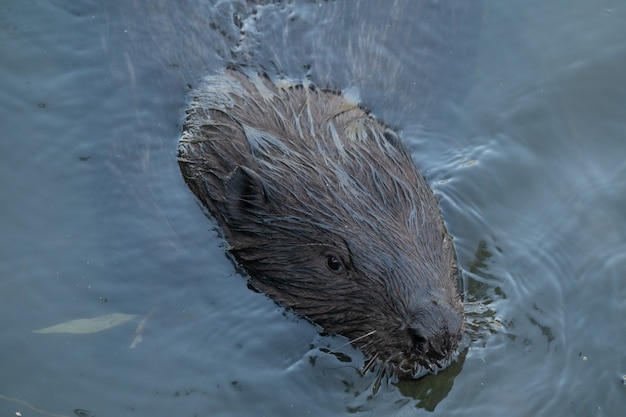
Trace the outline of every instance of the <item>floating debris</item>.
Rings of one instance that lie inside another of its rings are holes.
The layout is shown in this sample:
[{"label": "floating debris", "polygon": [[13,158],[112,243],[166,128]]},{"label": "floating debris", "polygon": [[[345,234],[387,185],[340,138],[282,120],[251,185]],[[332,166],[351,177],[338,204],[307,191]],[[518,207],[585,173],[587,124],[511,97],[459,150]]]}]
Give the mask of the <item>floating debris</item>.
[{"label": "floating debris", "polygon": [[87,319],[77,319],[58,324],[53,326],[35,330],[32,332],[41,334],[58,333],[83,334],[95,333],[112,328],[134,319],[139,316],[136,314],[113,313]]}]

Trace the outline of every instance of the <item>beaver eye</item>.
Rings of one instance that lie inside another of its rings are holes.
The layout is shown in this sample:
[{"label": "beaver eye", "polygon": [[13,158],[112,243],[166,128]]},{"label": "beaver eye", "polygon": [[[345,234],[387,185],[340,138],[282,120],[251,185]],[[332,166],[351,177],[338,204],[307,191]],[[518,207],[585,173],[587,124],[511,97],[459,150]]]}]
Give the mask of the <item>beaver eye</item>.
[{"label": "beaver eye", "polygon": [[326,264],[329,269],[333,272],[335,273],[339,273],[343,272],[344,267],[343,264],[336,256],[332,255],[327,255],[326,260]]}]

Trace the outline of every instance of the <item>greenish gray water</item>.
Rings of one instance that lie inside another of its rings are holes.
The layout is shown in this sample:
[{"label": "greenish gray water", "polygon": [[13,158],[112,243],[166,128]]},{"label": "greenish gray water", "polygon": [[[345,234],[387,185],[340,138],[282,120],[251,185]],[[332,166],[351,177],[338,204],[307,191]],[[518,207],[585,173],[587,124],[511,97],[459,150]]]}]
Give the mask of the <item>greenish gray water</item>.
[{"label": "greenish gray water", "polygon": [[[420,415],[621,416],[626,404],[626,234],[626,9],[620,1],[548,1],[473,2],[397,1],[385,8],[378,2],[306,2],[196,1],[172,2],[7,1],[0,5],[0,151],[0,314],[4,322],[0,343],[0,415],[38,415],[239,416]],[[337,355],[320,350],[345,344],[343,340],[318,336],[318,329],[250,290],[224,254],[224,245],[181,179],[176,162],[176,146],[187,95],[199,78],[234,62],[262,68],[270,73],[341,89],[399,131],[438,196],[466,276],[469,345],[455,364],[440,374],[415,381],[376,380],[374,373],[359,377],[360,354],[344,346]],[[71,320],[118,312],[146,316],[140,344],[130,348],[141,318],[96,334],[36,334],[31,331]]]}]

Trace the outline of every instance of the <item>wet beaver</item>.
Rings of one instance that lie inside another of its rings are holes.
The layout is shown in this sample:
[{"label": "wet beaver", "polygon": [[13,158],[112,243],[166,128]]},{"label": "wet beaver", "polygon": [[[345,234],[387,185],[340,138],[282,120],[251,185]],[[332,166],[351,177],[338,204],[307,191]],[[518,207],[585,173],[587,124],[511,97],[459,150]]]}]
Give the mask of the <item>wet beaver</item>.
[{"label": "wet beaver", "polygon": [[207,77],[196,91],[187,112],[179,145],[179,164],[185,180],[193,192],[217,219],[230,246],[229,250],[250,275],[252,285],[332,333],[346,336],[370,358],[365,370],[381,362],[384,369],[401,376],[415,376],[444,366],[457,347],[463,331],[463,304],[459,290],[455,251],[441,217],[435,196],[418,171],[409,153],[396,134],[359,107],[338,94],[308,85],[274,84],[267,77],[228,70],[220,75]]}]

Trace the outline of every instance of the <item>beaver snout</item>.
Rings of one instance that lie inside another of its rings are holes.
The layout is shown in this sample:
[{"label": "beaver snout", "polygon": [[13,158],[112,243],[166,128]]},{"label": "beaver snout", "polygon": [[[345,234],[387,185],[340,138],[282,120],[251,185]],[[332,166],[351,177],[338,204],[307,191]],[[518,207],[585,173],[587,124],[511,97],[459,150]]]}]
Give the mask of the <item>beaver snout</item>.
[{"label": "beaver snout", "polygon": [[433,302],[419,309],[420,311],[413,323],[407,330],[412,344],[412,350],[434,362],[436,362],[449,357],[452,352],[457,348],[461,337],[462,327],[462,317],[458,311],[449,305]]}]

